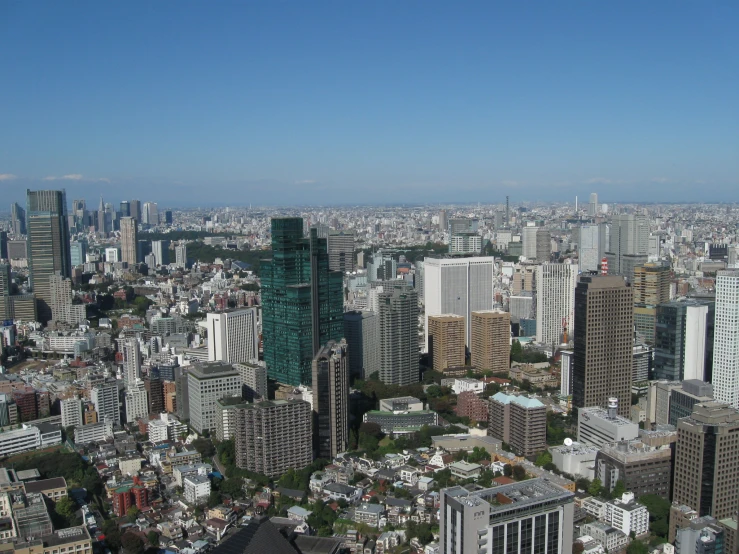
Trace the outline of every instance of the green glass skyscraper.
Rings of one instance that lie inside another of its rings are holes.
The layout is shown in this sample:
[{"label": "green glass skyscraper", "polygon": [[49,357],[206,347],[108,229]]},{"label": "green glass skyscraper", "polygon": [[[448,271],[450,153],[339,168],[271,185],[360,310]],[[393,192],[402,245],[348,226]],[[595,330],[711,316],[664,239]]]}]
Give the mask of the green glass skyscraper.
[{"label": "green glass skyscraper", "polygon": [[303,218],[273,218],[271,222],[272,242],[272,259],[261,261],[261,294],[262,298],[264,359],[267,365],[269,377],[281,383],[290,385],[311,384],[312,376],[312,360],[322,345],[331,340],[339,341],[343,336],[343,273],[329,270],[329,259],[326,239],[318,238],[317,231],[312,228],[310,238],[303,238]]}]

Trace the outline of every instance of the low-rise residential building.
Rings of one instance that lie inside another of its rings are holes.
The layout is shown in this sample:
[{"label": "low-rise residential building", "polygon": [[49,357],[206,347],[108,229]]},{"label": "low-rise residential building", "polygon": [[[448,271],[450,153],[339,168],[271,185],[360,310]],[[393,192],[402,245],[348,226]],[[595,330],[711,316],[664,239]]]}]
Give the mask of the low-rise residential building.
[{"label": "low-rise residential building", "polygon": [[462,461],[452,463],[449,467],[452,475],[461,479],[478,478],[482,470],[482,466],[479,464]]},{"label": "low-rise residential building", "polygon": [[76,427],[74,431],[74,442],[79,445],[83,445],[93,442],[102,442],[112,437],[113,437],[113,423],[109,419],[108,421],[104,421]]},{"label": "low-rise residential building", "polygon": [[581,528],[582,533],[590,536],[604,546],[607,552],[615,552],[625,548],[629,541],[628,536],[611,525],[600,521],[596,521],[587,524],[583,524]]},{"label": "low-rise residential building", "polygon": [[635,499],[633,492],[628,492],[623,494],[621,499],[614,499],[606,504],[606,521],[616,528],[623,532],[627,536],[633,532],[635,536],[640,536],[648,532],[649,528],[649,514],[646,506],[638,503]]},{"label": "low-rise residential building", "polygon": [[334,500],[344,500],[351,504],[358,501],[361,498],[362,490],[358,488],[338,483],[330,483],[325,485],[322,492],[326,496]]},{"label": "low-rise residential building", "polygon": [[184,496],[186,501],[191,504],[197,504],[204,501],[209,497],[211,490],[211,484],[209,478],[206,476],[198,474],[186,476],[183,480]]},{"label": "low-rise residential building", "polygon": [[384,506],[379,504],[363,503],[354,510],[354,521],[357,523],[363,523],[373,527],[379,527],[380,519],[384,513]]}]

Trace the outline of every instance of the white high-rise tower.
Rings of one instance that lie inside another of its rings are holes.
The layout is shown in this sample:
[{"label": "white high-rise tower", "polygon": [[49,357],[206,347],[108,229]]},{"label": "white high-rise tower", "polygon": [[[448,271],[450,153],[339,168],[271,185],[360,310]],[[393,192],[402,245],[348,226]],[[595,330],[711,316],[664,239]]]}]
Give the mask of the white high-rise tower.
[{"label": "white high-rise tower", "polygon": [[547,344],[559,344],[562,331],[565,326],[569,336],[572,337],[574,322],[575,288],[577,283],[578,265],[574,264],[558,264],[546,263],[537,267],[536,288],[537,286],[536,313],[537,328],[536,341]]},{"label": "white high-rise tower", "polygon": [[735,408],[739,408],[739,270],[726,270],[718,272],[716,280],[716,295],[712,383],[714,387],[714,396],[717,401],[727,403]]},{"label": "white high-rise tower", "polygon": [[258,359],[258,334],[256,308],[247,308],[219,313],[207,313],[208,339],[208,361],[221,361],[233,364]]},{"label": "white high-rise tower", "polygon": [[465,317],[465,329],[466,345],[470,345],[470,334],[471,312],[476,311],[491,310],[494,306],[493,286],[494,282],[494,257],[473,257],[458,259],[446,259],[424,258],[424,285],[426,348],[428,347],[428,316],[432,315],[453,314]]},{"label": "white high-rise tower", "polygon": [[589,202],[588,211],[588,215],[591,217],[595,217],[598,212],[598,197],[597,193],[591,193]]}]

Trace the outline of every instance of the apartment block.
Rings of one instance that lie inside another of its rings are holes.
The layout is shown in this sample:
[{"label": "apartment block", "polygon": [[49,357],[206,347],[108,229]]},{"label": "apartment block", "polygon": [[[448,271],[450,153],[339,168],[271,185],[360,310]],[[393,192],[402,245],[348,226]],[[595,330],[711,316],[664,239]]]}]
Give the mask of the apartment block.
[{"label": "apartment block", "polygon": [[471,341],[470,345],[471,365],[479,371],[505,372],[510,368],[510,350],[511,338],[510,313],[497,310],[487,310],[485,311],[474,311],[471,315]]},{"label": "apartment block", "polygon": [[522,396],[513,396],[499,392],[490,398],[488,435],[508,443],[517,454],[524,456],[529,456],[539,453],[546,448],[546,406],[538,400]]},{"label": "apartment block", "polygon": [[428,349],[434,371],[441,372],[449,368],[464,367],[466,358],[465,343],[465,318],[454,314],[428,316]]}]

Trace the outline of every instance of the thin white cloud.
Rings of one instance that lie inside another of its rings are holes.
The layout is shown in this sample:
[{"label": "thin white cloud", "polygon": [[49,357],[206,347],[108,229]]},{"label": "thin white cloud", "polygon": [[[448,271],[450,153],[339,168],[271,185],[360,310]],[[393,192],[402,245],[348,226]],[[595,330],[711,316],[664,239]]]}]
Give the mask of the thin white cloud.
[{"label": "thin white cloud", "polygon": [[68,174],[61,176],[48,176],[43,179],[44,181],[67,180],[78,181],[83,180],[83,174]]},{"label": "thin white cloud", "polygon": [[592,178],[585,181],[585,184],[612,184],[614,181],[610,179],[601,177],[594,177],[596,178]]},{"label": "thin white cloud", "polygon": [[17,176],[12,174],[7,173],[5,174],[0,174],[0,181],[6,181],[13,180],[17,178]]},{"label": "thin white cloud", "polygon": [[670,180],[666,177],[655,177],[651,179],[652,184],[653,183],[666,183]]},{"label": "thin white cloud", "polygon": [[99,182],[111,183],[111,180],[108,178],[100,178],[96,180]]},{"label": "thin white cloud", "polygon": [[308,180],[303,180],[295,181],[296,186],[297,185],[306,184],[315,184],[316,182],[316,180],[310,179],[306,179]]}]

